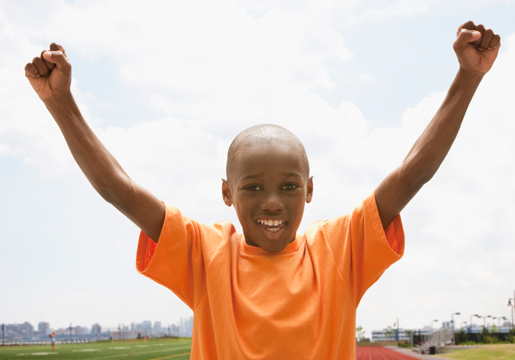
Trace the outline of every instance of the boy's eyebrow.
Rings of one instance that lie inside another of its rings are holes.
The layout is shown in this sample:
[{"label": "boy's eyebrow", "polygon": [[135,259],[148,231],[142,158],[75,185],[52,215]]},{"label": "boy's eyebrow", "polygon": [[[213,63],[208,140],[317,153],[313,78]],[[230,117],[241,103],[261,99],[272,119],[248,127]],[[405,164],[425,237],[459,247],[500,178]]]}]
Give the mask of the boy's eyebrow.
[{"label": "boy's eyebrow", "polygon": [[252,175],[248,175],[242,178],[241,180],[244,180],[257,178],[262,174],[250,174]]},{"label": "boy's eyebrow", "polygon": [[282,174],[286,177],[302,177],[301,175],[295,172],[286,172]]},{"label": "boy's eyebrow", "polygon": [[[240,180],[254,179],[259,177],[263,175],[262,173],[257,173],[259,174],[251,174],[244,177]],[[302,177],[299,173],[293,172],[286,172],[282,174],[285,177]]]}]

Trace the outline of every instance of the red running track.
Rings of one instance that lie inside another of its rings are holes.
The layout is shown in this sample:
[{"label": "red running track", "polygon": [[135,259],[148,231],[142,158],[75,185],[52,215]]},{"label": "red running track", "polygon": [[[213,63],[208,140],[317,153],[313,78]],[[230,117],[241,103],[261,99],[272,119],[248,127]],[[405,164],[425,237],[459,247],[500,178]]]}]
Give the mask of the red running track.
[{"label": "red running track", "polygon": [[356,360],[418,360],[418,359],[380,346],[357,346],[356,349]]}]

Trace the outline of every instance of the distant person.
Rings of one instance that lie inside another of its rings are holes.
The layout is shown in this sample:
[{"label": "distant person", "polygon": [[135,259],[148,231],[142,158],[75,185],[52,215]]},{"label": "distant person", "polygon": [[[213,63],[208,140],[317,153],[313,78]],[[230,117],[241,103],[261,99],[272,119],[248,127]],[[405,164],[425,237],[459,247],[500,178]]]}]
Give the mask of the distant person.
[{"label": "distant person", "polygon": [[50,340],[51,338],[51,343],[53,351],[55,351],[55,332],[51,332],[53,333],[49,334]]},{"label": "distant person", "polygon": [[[308,159],[301,141],[289,131],[276,125],[257,125],[242,131],[232,142],[227,155],[226,177],[221,184],[224,204],[234,207],[244,232],[239,235],[231,223],[223,220],[211,226],[198,223],[171,206],[165,205],[147,190],[132,180],[94,134],[82,116],[70,91],[71,67],[63,47],[54,43],[25,67],[26,76],[60,128],[75,159],[89,181],[104,199],[111,203],[141,229],[137,255],[137,270],[170,289],[194,311],[191,359],[355,359],[355,311],[365,292],[389,266],[401,258],[404,251],[404,236],[400,212],[435,173],[446,156],[458,132],[468,106],[483,77],[492,67],[500,48],[500,37],[491,30],[470,21],[459,27],[454,47],[459,63],[459,69],[443,103],[399,167],[395,169],[348,215],[316,222],[302,234],[297,234],[306,203],[312,202],[314,183],[309,171]],[[133,56],[138,62],[139,51],[136,43]],[[155,64],[165,73],[168,64]],[[316,118],[306,126],[316,127]],[[392,55],[397,45],[392,38]],[[426,64],[420,63],[421,72]],[[168,156],[182,157],[179,153]]]}]

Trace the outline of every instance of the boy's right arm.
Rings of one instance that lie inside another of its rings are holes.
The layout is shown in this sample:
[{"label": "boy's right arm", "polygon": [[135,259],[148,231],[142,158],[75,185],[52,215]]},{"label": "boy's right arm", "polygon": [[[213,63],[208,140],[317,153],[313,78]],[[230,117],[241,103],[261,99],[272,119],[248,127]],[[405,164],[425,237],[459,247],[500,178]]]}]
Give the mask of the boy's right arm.
[{"label": "boy's right arm", "polygon": [[25,74],[32,86],[55,120],[61,131],[75,160],[89,181],[101,196],[114,206],[134,223],[146,234],[157,243],[164,220],[165,212],[164,204],[148,191],[133,181],[126,173],[117,161],[107,150],[96,136],[82,116],[70,90],[71,80],[71,65],[62,46],[52,43],[49,51],[44,51],[30,63],[25,66]]}]

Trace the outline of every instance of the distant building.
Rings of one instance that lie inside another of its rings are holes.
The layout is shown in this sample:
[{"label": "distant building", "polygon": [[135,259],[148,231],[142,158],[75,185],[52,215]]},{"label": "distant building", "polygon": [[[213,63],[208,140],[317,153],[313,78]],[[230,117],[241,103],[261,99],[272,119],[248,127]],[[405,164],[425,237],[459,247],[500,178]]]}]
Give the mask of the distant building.
[{"label": "distant building", "polygon": [[[395,332],[390,336],[386,336],[386,329],[381,330],[372,330],[372,336],[371,341],[390,341],[394,340],[405,341],[403,340],[409,341],[410,337],[406,334],[406,330],[409,332],[411,329],[399,329],[399,336],[397,340]],[[462,329],[468,333],[481,333],[483,330],[483,325],[478,325],[474,324],[471,326],[466,326],[462,328],[456,326],[453,331],[456,333]],[[424,328],[411,330],[417,335],[425,335],[430,333],[433,331],[440,330],[435,328],[433,329],[429,326],[425,326]],[[501,333],[507,333],[511,330],[511,325],[509,322],[505,322],[501,327],[497,327],[497,331]],[[452,322],[443,322],[440,329],[452,327]],[[491,333],[492,330],[492,326],[487,323],[487,327]],[[397,329],[392,329],[395,331]]]},{"label": "distant building", "polygon": [[180,330],[179,325],[176,324],[172,324],[170,328],[170,335],[173,336],[179,336],[180,332]]},{"label": "distant building", "polygon": [[140,323],[131,323],[130,329],[133,330],[145,331],[149,336],[151,331],[152,333],[152,322],[147,320],[148,321],[143,321]]},{"label": "distant building", "polygon": [[28,340],[32,340],[34,332],[34,327],[30,323],[26,322],[22,324],[7,324],[5,327],[5,335],[7,340],[11,341]]},{"label": "distant building", "polygon": [[42,322],[38,323],[38,331],[40,334],[41,335],[46,335],[50,333],[50,328],[49,323],[45,322]]},{"label": "distant building", "polygon": [[154,321],[153,332],[154,336],[157,336],[164,333],[164,332],[161,326],[161,322],[160,321],[156,321],[155,323]]},{"label": "distant building", "polygon": [[113,340],[121,340],[136,339],[139,337],[141,338],[147,335],[145,331],[141,330],[122,330],[120,331],[111,331],[111,336]]},{"label": "distant building", "polygon": [[410,337],[405,331],[414,331],[414,334],[420,335],[428,334],[432,331],[431,327],[427,326],[421,329],[399,329],[398,338],[396,334],[397,329],[395,327],[393,335],[387,336],[387,329],[378,330],[374,330],[370,333],[372,334],[371,340],[372,342],[379,341],[409,341]]},{"label": "distant building", "polygon": [[99,337],[102,332],[102,330],[100,324],[96,323],[92,325],[91,329],[90,334]]},{"label": "distant building", "polygon": [[184,337],[192,337],[193,325],[193,317],[188,317],[190,318],[181,318],[179,328],[179,336]]},{"label": "distant building", "polygon": [[140,328],[147,329],[151,329],[152,327],[152,322],[150,321],[144,321],[141,323],[137,325],[140,325]]},{"label": "distant building", "polygon": [[[481,333],[483,330],[483,325],[479,325],[473,324],[474,325],[470,326],[463,327],[463,330],[468,333]],[[504,323],[503,326],[499,327],[496,324],[497,330],[497,332],[502,333],[509,333],[511,329],[511,324],[509,323]],[[493,327],[489,324],[487,324],[487,327],[491,333]],[[456,332],[460,331],[460,329],[455,329],[455,333]]]}]

